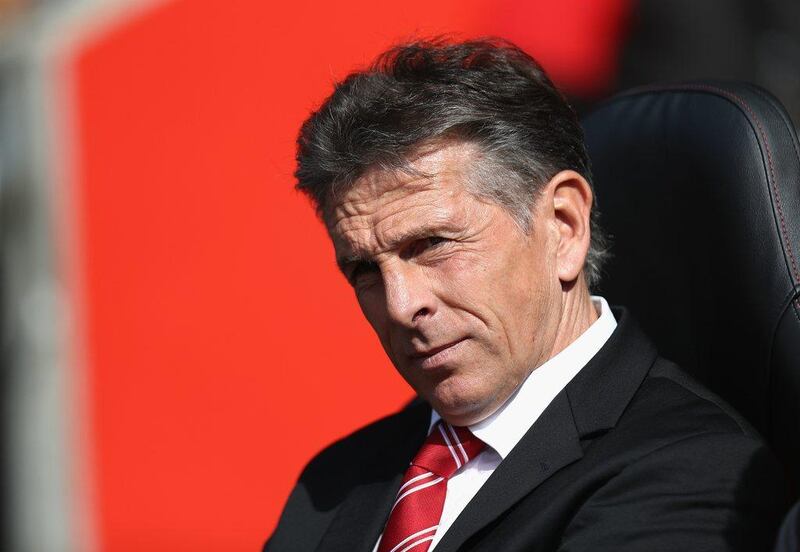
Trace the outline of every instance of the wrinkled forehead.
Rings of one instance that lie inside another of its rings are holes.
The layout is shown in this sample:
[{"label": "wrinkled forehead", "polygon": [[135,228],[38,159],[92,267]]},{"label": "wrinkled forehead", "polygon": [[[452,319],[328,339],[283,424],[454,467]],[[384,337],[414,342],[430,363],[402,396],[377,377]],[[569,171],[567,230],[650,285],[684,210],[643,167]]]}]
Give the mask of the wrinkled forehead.
[{"label": "wrinkled forehead", "polygon": [[403,168],[389,169],[378,167],[370,168],[352,183],[334,190],[328,197],[323,213],[323,219],[330,232],[342,218],[363,215],[379,206],[386,206],[403,202],[428,202],[456,194],[466,190],[472,166],[479,155],[477,146],[467,143],[457,142],[444,145],[421,147]]}]

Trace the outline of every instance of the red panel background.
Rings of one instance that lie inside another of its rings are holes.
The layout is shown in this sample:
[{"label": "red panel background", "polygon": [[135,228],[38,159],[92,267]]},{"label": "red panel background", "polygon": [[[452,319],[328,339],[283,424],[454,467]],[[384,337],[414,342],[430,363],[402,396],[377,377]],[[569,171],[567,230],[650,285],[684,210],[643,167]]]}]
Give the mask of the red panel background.
[{"label": "red panel background", "polygon": [[89,388],[88,408],[97,536],[101,550],[255,550],[270,533],[293,482],[307,459],[329,441],[400,406],[412,394],[391,368],[362,318],[344,280],[338,276],[324,231],[303,199],[292,190],[294,138],[300,123],[340,77],[399,38],[456,31],[467,36],[494,33],[516,40],[544,62],[559,82],[578,92],[593,93],[610,86],[622,20],[629,6],[626,0],[546,2],[470,0],[332,3],[187,0],[166,3],[123,22],[78,48],[71,64],[76,100],[75,173],[71,178],[79,222],[81,290]]}]

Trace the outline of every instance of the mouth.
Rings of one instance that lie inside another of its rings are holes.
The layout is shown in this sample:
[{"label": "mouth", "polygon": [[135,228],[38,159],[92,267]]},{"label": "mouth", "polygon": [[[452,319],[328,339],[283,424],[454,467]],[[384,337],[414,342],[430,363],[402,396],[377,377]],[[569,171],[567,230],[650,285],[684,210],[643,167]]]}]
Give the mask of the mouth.
[{"label": "mouth", "polygon": [[452,360],[467,339],[466,337],[423,351],[412,352],[409,356],[413,364],[424,370],[432,370],[443,366]]}]

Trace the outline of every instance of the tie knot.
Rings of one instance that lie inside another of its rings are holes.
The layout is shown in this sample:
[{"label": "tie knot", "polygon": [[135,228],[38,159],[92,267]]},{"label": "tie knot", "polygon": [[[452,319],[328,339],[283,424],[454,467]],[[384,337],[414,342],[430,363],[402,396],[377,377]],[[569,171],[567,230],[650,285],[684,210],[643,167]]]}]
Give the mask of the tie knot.
[{"label": "tie knot", "polygon": [[449,478],[462,466],[479,454],[486,445],[472,434],[468,428],[453,426],[441,419],[434,427],[423,445],[411,463],[442,477]]}]

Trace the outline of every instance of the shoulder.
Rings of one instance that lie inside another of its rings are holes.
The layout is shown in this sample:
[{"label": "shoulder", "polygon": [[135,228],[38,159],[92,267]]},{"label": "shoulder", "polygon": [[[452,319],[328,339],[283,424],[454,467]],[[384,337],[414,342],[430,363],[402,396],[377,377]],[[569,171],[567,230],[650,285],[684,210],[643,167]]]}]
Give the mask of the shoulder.
[{"label": "shoulder", "polygon": [[[762,550],[774,535],[783,507],[785,486],[780,465],[757,432],[723,400],[669,361],[657,358],[614,428],[590,444],[586,451],[608,475],[583,506],[568,532],[578,543],[590,536],[597,549],[612,549],[621,537],[631,537],[634,528],[650,527],[641,550],[675,549],[676,544],[703,543],[710,549]],[[587,523],[597,519],[603,520],[602,524]],[[582,531],[591,525],[591,531]],[[598,543],[610,544],[605,548]]]},{"label": "shoulder", "polygon": [[774,466],[778,465],[760,435],[748,422],[720,397],[705,387],[675,364],[662,358],[658,358],[629,403],[609,437],[619,447],[619,441],[628,442],[627,453],[629,459],[640,461],[653,456],[658,457],[674,453],[681,453],[693,455],[692,463],[711,462],[722,449],[726,451],[725,459],[716,459],[726,464],[737,464],[743,470],[757,456]]},{"label": "shoulder", "polygon": [[784,506],[785,484],[779,464],[756,431],[723,400],[696,381],[671,362],[658,358],[644,379],[614,428],[588,443],[585,454],[595,468],[594,490],[573,519],[565,535],[565,549],[619,550],[621,542],[638,542],[625,550],[671,550],[682,548],[718,550],[765,550],[773,538]]},{"label": "shoulder", "polygon": [[630,414],[642,414],[647,411],[652,416],[658,416],[662,423],[669,421],[679,423],[678,427],[686,431],[724,432],[760,439],[759,435],[748,422],[720,397],[711,391],[674,363],[659,357],[653,365],[628,409]]},{"label": "shoulder", "polygon": [[418,447],[417,434],[423,439],[430,415],[430,407],[418,399],[399,412],[374,422],[331,444],[315,456],[304,469],[285,506],[273,535],[265,546],[264,550],[297,550],[314,549],[322,538],[324,532],[354,489],[389,477],[391,469],[397,471],[400,463],[407,464],[411,457],[405,459],[406,449],[414,450]]},{"label": "shoulder", "polygon": [[774,552],[796,552],[800,547],[800,502],[796,502],[786,517],[780,529]]},{"label": "shoulder", "polygon": [[[299,479],[310,483],[319,478],[329,483],[333,473],[342,476],[349,474],[359,474],[374,464],[385,451],[397,451],[398,441],[418,432],[423,436],[430,416],[430,406],[417,398],[400,411],[375,421],[336,441],[329,445],[311,459]],[[347,481],[347,477],[339,477],[343,481]]]},{"label": "shoulder", "polygon": [[707,388],[674,363],[659,357],[654,364],[620,420],[617,430],[639,435],[647,434],[649,438],[642,439],[642,453],[647,454],[649,448],[654,452],[663,448],[665,452],[674,448],[700,451],[704,449],[720,450],[721,443],[727,443],[730,448],[728,461],[750,462],[754,455],[773,458],[762,438],[749,422],[720,397]]}]

